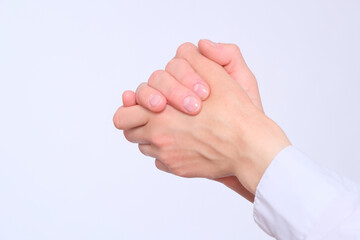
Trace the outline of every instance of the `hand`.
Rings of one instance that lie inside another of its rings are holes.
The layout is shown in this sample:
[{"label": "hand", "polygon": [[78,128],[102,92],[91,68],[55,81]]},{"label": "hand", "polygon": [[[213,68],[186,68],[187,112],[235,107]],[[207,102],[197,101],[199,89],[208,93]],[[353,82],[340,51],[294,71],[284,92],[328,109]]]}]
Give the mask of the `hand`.
[{"label": "hand", "polygon": [[[150,78],[148,83],[143,83],[137,88],[136,95],[131,91],[125,91],[123,94],[123,102],[124,106],[132,106],[138,104],[154,112],[159,112],[163,111],[166,105],[166,100],[168,100],[168,104],[187,114],[196,114],[197,112],[190,112],[184,108],[184,98],[189,95],[196,96],[203,100],[207,98],[210,90],[207,84],[194,70],[186,60],[174,58],[166,67],[165,71],[171,74],[166,74],[162,81],[154,81],[153,78],[163,71],[156,71]],[[200,40],[198,44],[200,52],[206,57],[223,66],[226,71],[231,75],[246,92],[254,104],[259,110],[263,111],[256,79],[246,64],[238,47],[234,44],[216,44],[208,40]],[[247,191],[241,184],[235,176],[229,176],[216,179],[215,180],[222,183],[235,191],[251,202],[254,200],[254,195]],[[178,94],[171,94],[168,89],[175,89]],[[161,170],[167,169],[161,165],[156,165]],[[180,77],[175,82],[172,76]],[[199,111],[201,104],[199,104]]]},{"label": "hand", "polygon": [[282,130],[251,103],[250,99],[241,87],[227,74],[223,68],[200,54],[195,46],[185,43],[178,51],[178,56],[188,61],[199,75],[208,82],[212,91],[211,96],[204,103],[203,110],[196,116],[183,115],[168,105],[162,113],[154,114],[138,106],[119,109],[114,117],[115,125],[121,129],[132,129],[126,131],[125,135],[129,141],[140,143],[139,147],[144,154],[157,158],[157,164],[164,163],[168,170],[179,176],[215,178],[236,175],[245,188],[254,194],[258,182],[267,166],[279,151],[290,144]]},{"label": "hand", "polygon": [[[167,99],[168,104],[181,111],[188,114],[195,115],[200,111],[201,105],[201,100],[205,100],[209,95],[210,90],[207,83],[197,74],[187,61],[180,58],[174,58],[166,66],[165,71],[159,70],[154,72],[147,83],[141,83],[136,92],[136,103],[144,107],[153,112],[159,112],[164,111]],[[214,43],[209,40],[200,40],[198,44],[200,53],[211,60],[223,66],[229,75],[238,82],[245,91],[254,104],[259,110],[263,110],[256,79],[247,65],[238,47],[234,44],[228,44]],[[186,98],[190,96],[193,97],[197,106],[186,108]],[[132,95],[133,99],[129,99],[131,102],[135,102],[134,95]],[[195,109],[193,112],[189,108]]]}]

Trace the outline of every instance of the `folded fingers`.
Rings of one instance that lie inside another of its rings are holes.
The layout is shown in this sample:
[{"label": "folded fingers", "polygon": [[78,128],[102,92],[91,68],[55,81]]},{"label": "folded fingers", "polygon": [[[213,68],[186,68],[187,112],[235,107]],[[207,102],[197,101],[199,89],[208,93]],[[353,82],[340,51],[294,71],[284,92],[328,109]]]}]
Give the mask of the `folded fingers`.
[{"label": "folded fingers", "polygon": [[207,83],[201,78],[187,61],[183,59],[179,58],[173,58],[167,65],[165,69],[165,71],[172,75],[177,81],[187,88],[191,90],[195,93],[203,100],[205,100],[209,95],[210,89]]}]

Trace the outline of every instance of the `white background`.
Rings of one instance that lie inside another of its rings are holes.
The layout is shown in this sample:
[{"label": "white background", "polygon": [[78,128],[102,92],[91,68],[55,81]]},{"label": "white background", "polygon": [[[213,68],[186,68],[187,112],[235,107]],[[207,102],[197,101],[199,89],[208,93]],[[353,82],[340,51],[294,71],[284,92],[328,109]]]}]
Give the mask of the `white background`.
[{"label": "white background", "polygon": [[121,132],[115,129],[112,122],[113,113],[121,103],[122,90],[134,89],[155,70],[163,68],[175,53],[177,46],[186,41],[195,43],[203,37],[219,42],[231,42],[239,45],[249,65],[257,77],[266,113],[282,127],[294,145],[302,150],[316,161],[360,183],[359,129],[360,115],[360,60],[360,1],[236,1],[189,1],[172,1],[72,0],[50,1],[0,0],[0,235],[0,239],[174,239],[269,239],[253,221],[251,204],[219,183],[201,179],[183,179],[161,172],[155,168],[153,159],[140,155],[136,145],[126,142]]}]

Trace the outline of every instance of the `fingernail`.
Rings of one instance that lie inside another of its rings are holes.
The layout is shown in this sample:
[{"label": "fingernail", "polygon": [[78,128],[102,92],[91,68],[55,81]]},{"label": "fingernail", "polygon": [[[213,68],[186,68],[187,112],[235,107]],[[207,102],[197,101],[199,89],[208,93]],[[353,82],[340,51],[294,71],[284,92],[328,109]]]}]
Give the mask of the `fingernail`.
[{"label": "fingernail", "polygon": [[198,111],[200,107],[200,104],[198,100],[193,96],[187,96],[184,100],[184,108],[189,112],[193,113]]},{"label": "fingernail", "polygon": [[207,39],[203,39],[203,41],[204,41],[213,47],[217,47],[219,45],[216,43],[212,42],[212,41]]},{"label": "fingernail", "polygon": [[158,106],[161,102],[162,101],[162,97],[160,95],[156,94],[151,94],[149,100],[151,106],[154,107]]},{"label": "fingernail", "polygon": [[203,84],[199,83],[195,85],[193,89],[195,93],[197,93],[198,96],[202,99],[208,98],[207,97],[209,93],[207,89]]}]

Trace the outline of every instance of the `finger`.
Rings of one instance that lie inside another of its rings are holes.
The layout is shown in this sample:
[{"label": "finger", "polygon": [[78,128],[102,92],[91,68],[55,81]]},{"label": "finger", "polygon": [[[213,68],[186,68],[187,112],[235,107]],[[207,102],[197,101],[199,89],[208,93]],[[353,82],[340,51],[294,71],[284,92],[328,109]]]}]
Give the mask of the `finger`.
[{"label": "finger", "polygon": [[234,44],[215,43],[209,40],[201,39],[198,44],[198,48],[201,54],[215,62],[223,66],[228,73],[234,78],[245,91],[251,100],[257,108],[263,111],[263,109],[260,96],[257,82],[255,77],[250,70],[247,65],[238,46]]},{"label": "finger", "polygon": [[128,107],[131,106],[136,105],[136,96],[134,92],[130,90],[125,91],[122,95],[123,105],[124,107]]},{"label": "finger", "polygon": [[136,128],[127,129],[123,132],[125,137],[129,142],[143,144],[149,144],[151,143],[149,134],[144,127],[134,127]]},{"label": "finger", "polygon": [[118,108],[118,109],[114,115],[113,120],[115,127],[119,129],[124,130],[141,126],[145,125],[148,121],[152,113],[148,111],[142,107],[138,105],[134,105],[136,106],[126,107],[122,107]]},{"label": "finger", "polygon": [[151,157],[156,158],[156,151],[154,147],[150,144],[138,144],[138,147],[140,151],[143,155]]},{"label": "finger", "polygon": [[143,84],[140,84],[136,91],[136,103],[144,107],[153,112],[160,112],[164,110],[166,106],[167,102],[166,98],[157,90],[151,87],[146,83],[141,83]]},{"label": "finger", "polygon": [[221,65],[228,68],[229,72],[243,70],[247,70],[248,68],[244,59],[238,46],[234,44],[215,43],[209,40],[205,39],[201,39],[198,43],[199,50],[201,54],[202,54],[208,58]]},{"label": "finger", "polygon": [[209,95],[210,89],[208,85],[193,69],[188,62],[183,59],[179,58],[173,58],[167,65],[165,69],[165,71],[171,74],[176,80],[189,89],[190,89],[194,92],[203,100],[205,100]]},{"label": "finger", "polygon": [[225,94],[230,92],[239,91],[238,95],[239,98],[243,98],[245,101],[243,90],[239,86],[225,70],[222,66],[218,64],[207,58],[201,54],[196,46],[190,43],[183,43],[178,49],[176,55],[177,58],[182,58],[189,62],[189,63],[202,79],[206,80],[210,87],[212,92],[211,97],[218,99],[222,98]]},{"label": "finger", "polygon": [[148,81],[148,85],[153,88],[161,92],[165,96],[168,101],[169,105],[170,105],[179,110],[185,113],[192,115],[199,113],[201,106],[201,99],[193,92],[184,86],[180,83],[171,75],[165,71],[159,70],[153,73],[150,77]]},{"label": "finger", "polygon": [[158,159],[155,159],[155,166],[160,170],[168,173],[172,173],[168,167],[162,162]]}]

